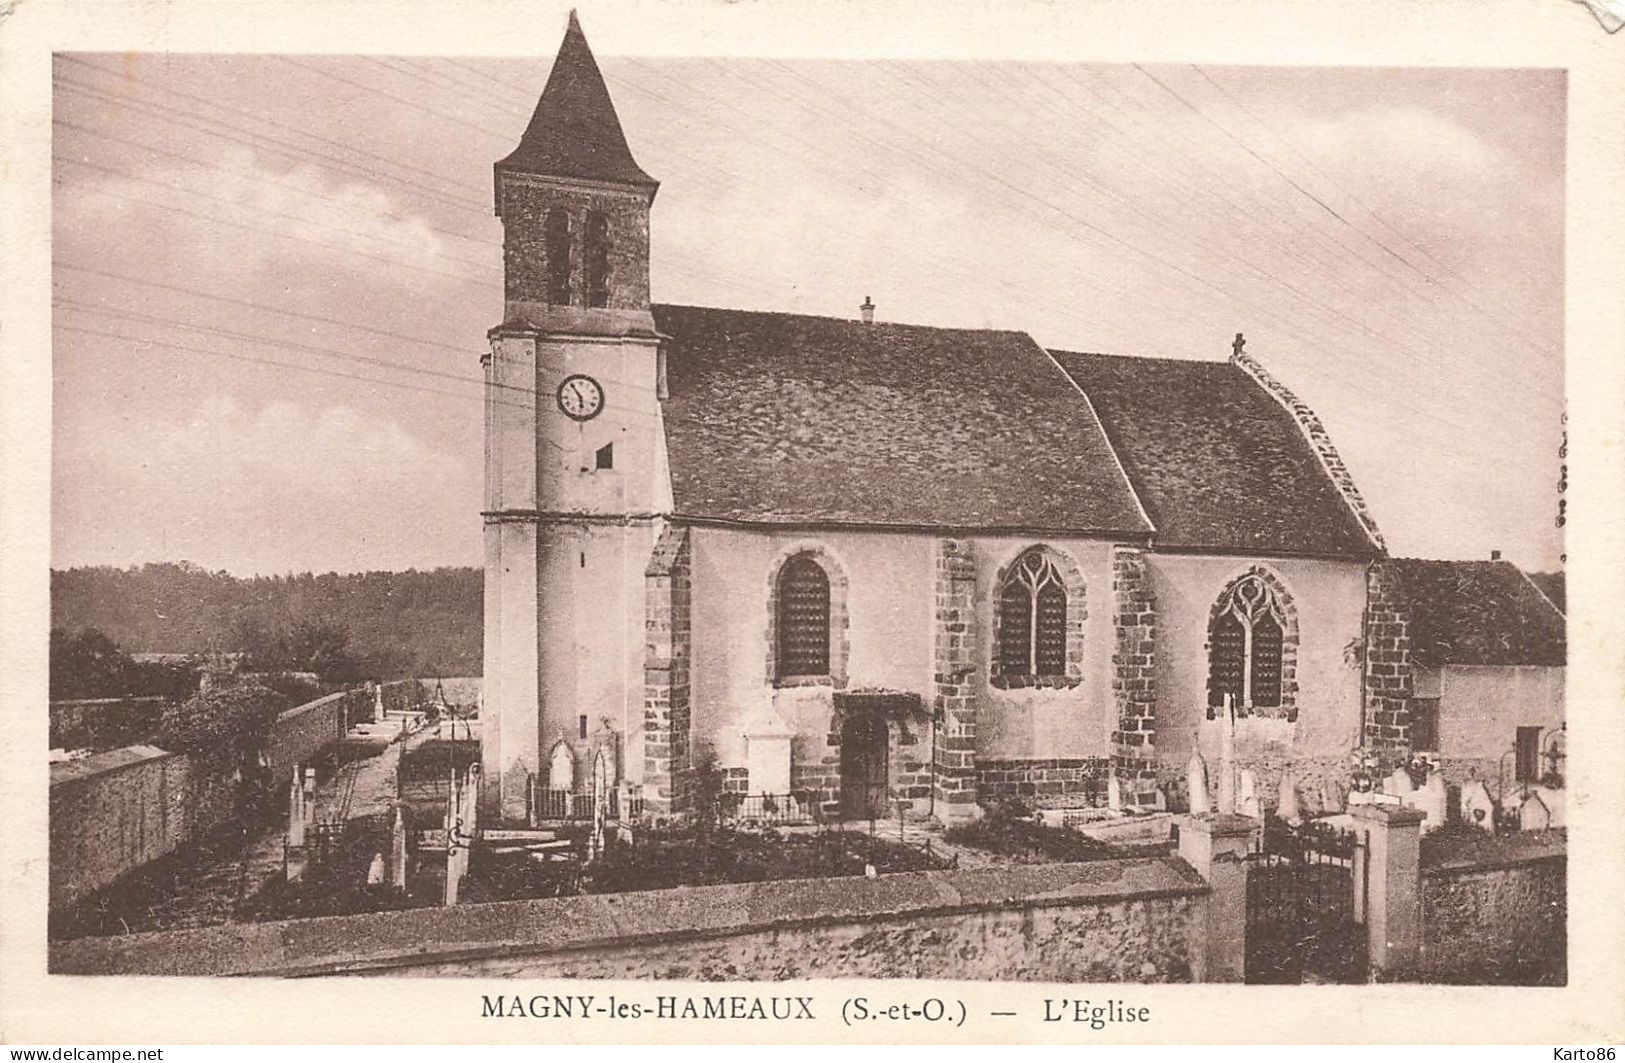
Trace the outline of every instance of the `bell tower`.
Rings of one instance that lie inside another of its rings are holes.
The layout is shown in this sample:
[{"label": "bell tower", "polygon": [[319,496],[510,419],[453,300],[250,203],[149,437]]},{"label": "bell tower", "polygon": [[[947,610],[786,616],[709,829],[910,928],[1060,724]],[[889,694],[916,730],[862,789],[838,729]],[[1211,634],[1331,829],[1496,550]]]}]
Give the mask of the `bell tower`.
[{"label": "bell tower", "polygon": [[[649,216],[658,184],[634,161],[601,73],[573,11],[548,81],[517,147],[494,166],[495,209],[504,227],[504,314],[484,358],[486,405],[484,701],[482,711],[483,803],[505,821],[525,818],[539,792],[569,787],[610,749],[609,784],[621,788],[641,782],[643,698],[643,571],[653,545],[656,521],[671,510],[659,397],[659,344],[649,298]],[[573,757],[571,780],[550,777]]]}]

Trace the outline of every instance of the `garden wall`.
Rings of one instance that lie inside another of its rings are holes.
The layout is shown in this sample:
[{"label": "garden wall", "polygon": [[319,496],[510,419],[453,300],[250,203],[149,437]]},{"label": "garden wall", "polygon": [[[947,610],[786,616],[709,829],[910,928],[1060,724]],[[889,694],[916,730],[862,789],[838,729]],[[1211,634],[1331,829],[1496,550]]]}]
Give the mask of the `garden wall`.
[{"label": "garden wall", "polygon": [[1087,982],[1189,982],[1208,889],[1182,862],[1165,859],[1132,860],[757,883],[438,908],[58,942],[50,947],[52,973],[185,975],[380,972],[434,976],[677,978],[702,980],[879,977]]},{"label": "garden wall", "polygon": [[1493,861],[1455,862],[1426,869],[1423,876],[1423,981],[1453,983],[1566,984],[1566,855],[1562,850],[1531,855],[1511,856]]},{"label": "garden wall", "polygon": [[115,881],[118,877],[216,829],[234,815],[236,796],[229,763],[216,763],[211,757],[170,753],[152,746],[133,746],[51,766],[49,825],[50,839],[49,904],[52,911],[64,907]]},{"label": "garden wall", "polygon": [[[50,908],[54,911],[114,882],[117,878],[224,825],[236,811],[235,763],[203,754],[170,753],[153,746],[128,746],[84,759],[52,764],[50,791]],[[373,696],[363,688],[331,695],[284,711],[272,727],[264,748],[275,785],[285,790],[294,766],[305,762],[342,737],[353,722],[371,715]],[[385,708],[408,707],[434,694],[434,682],[409,679],[384,684]],[[461,698],[478,702],[478,679],[443,680],[448,700],[456,706]]]},{"label": "garden wall", "polygon": [[74,749],[95,748],[106,749],[144,741],[156,731],[165,699],[157,696],[136,697],[53,701],[49,703],[49,741],[52,748]]}]

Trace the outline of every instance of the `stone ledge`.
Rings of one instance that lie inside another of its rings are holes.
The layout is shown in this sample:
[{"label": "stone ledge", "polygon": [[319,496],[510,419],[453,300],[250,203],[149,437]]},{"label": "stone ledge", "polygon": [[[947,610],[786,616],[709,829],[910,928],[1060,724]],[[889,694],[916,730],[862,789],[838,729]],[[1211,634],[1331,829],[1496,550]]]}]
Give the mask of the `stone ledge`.
[{"label": "stone ledge", "polygon": [[1487,857],[1464,857],[1422,866],[1423,876],[1449,876],[1509,869],[1531,865],[1549,863],[1567,864],[1567,846],[1554,846]]},{"label": "stone ledge", "polygon": [[781,881],[472,905],[162,932],[51,943],[48,967],[53,974],[180,976],[237,975],[303,976],[403,967],[465,959],[566,952],[595,948],[716,937],[792,927],[887,921],[907,917],[1005,909],[1082,906],[1202,895],[1209,887],[1177,859],[1145,858],[996,869],[919,872],[880,876]]}]

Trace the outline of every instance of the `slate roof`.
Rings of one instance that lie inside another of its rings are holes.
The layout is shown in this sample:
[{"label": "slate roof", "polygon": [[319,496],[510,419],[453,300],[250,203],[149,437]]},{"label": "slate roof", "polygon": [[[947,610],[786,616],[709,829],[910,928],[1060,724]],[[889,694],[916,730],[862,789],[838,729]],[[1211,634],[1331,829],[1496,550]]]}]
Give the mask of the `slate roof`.
[{"label": "slate roof", "polygon": [[545,87],[517,149],[496,164],[496,169],[634,185],[652,190],[659,185],[633,159],[605,83],[573,10],[564,38]]},{"label": "slate roof", "polygon": [[1242,369],[1227,362],[1126,357],[1055,350],[1051,352],[1089,398],[1140,499],[1156,527],[1158,548],[1188,548],[1369,558],[1379,552],[1325,470],[1293,416]]},{"label": "slate roof", "polygon": [[1537,586],[1556,606],[1561,611],[1566,612],[1566,580],[1564,571],[1551,571],[1547,572],[1532,572],[1526,573]]},{"label": "slate roof", "polygon": [[1563,615],[1529,582],[1517,567],[1506,561],[1477,562],[1400,559],[1390,562],[1397,574],[1399,592],[1410,603],[1412,656],[1417,663],[1432,667],[1443,665],[1563,665],[1566,661],[1566,624]]},{"label": "slate roof", "polygon": [[658,330],[667,336],[668,401],[663,403],[675,509],[680,516],[781,524],[801,523],[1027,529],[1143,535],[1151,531],[1099,425],[1068,379],[1028,335],[1005,331],[949,329],[770,313],[658,305],[652,309]]}]

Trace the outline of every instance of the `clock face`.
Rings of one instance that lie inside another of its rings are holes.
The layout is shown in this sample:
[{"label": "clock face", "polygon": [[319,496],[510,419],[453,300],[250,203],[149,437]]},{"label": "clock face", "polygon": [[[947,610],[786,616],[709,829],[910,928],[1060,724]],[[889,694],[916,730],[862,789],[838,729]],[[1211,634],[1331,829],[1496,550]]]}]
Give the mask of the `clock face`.
[{"label": "clock face", "polygon": [[602,387],[591,377],[579,373],[565,378],[558,387],[557,400],[560,410],[569,417],[578,421],[590,420],[601,412],[604,404],[604,393]]}]

